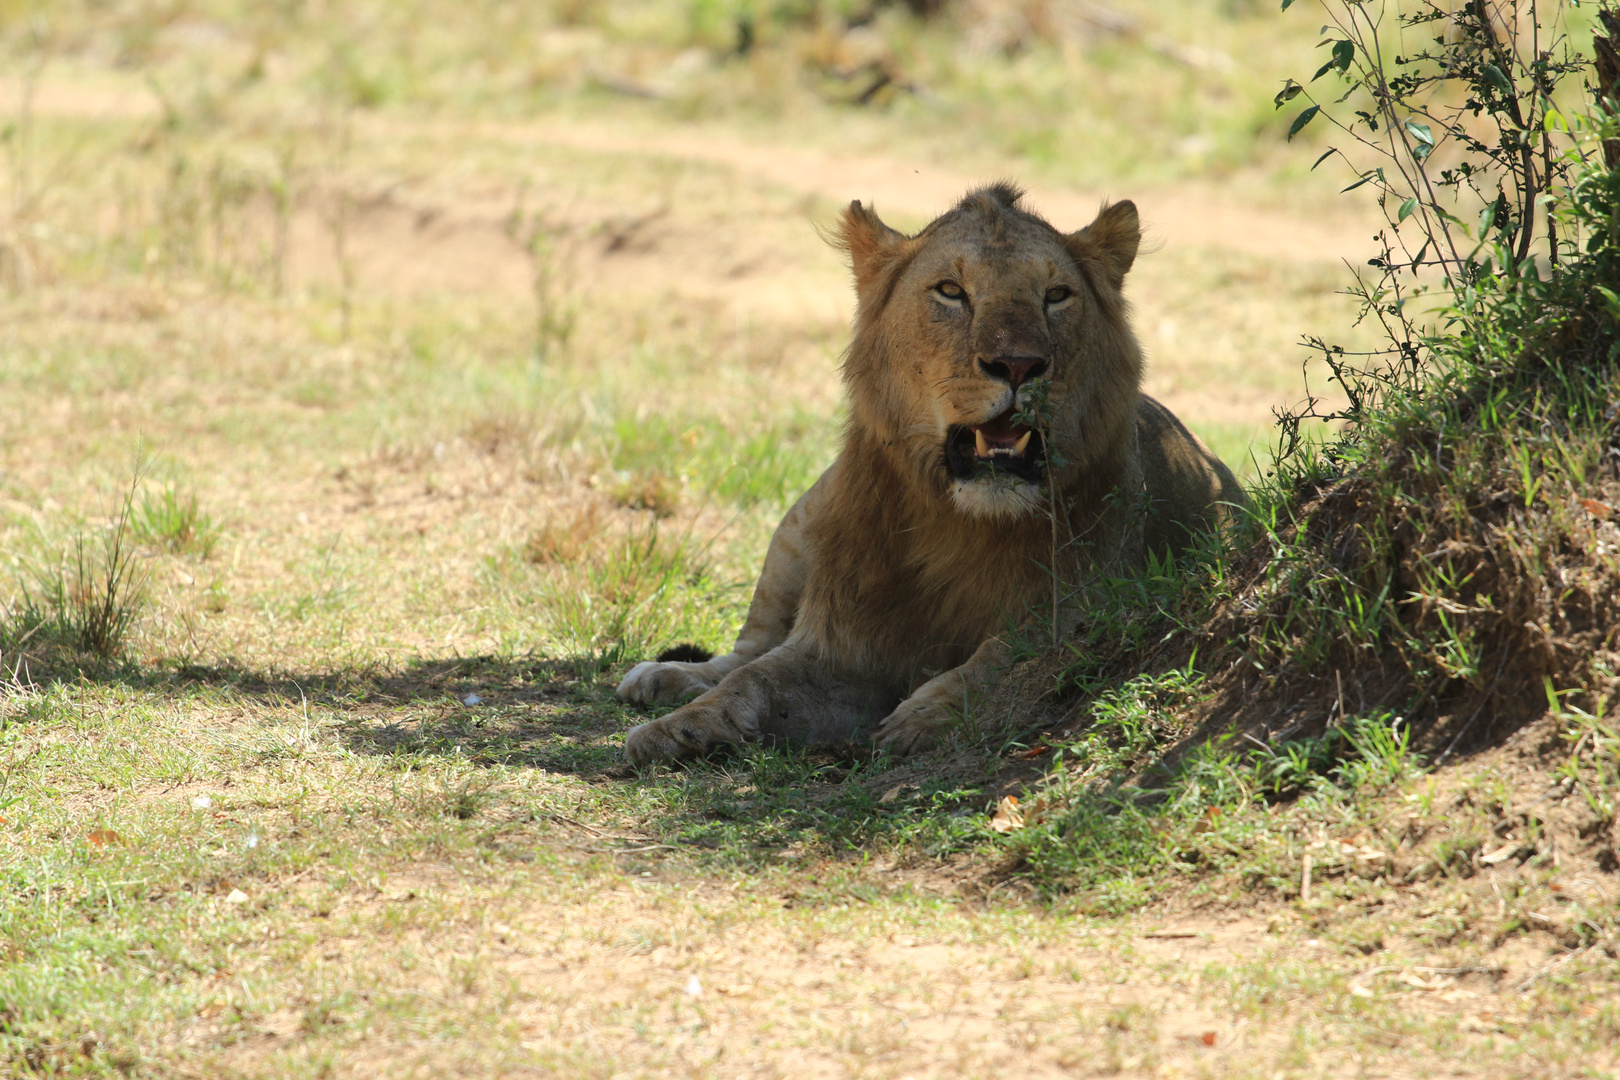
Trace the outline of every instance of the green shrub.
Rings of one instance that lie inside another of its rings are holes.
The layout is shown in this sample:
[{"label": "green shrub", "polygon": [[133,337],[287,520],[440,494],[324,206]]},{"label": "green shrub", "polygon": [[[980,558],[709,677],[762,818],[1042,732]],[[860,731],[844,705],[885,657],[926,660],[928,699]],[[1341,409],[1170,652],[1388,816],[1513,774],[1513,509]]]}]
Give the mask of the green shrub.
[{"label": "green shrub", "polygon": [[[1078,634],[1063,680],[1085,699],[1057,761],[1027,800],[1026,827],[1007,838],[1025,872],[1047,887],[1082,890],[1104,909],[1137,902],[1156,873],[1237,859],[1245,807],[1266,801],[1351,799],[1400,782],[1480,740],[1499,737],[1545,712],[1548,694],[1567,717],[1600,717],[1620,681],[1620,407],[1620,179],[1599,150],[1620,131],[1606,103],[1578,116],[1557,110],[1558,78],[1585,66],[1577,56],[1522,55],[1493,39],[1488,8],[1472,3],[1454,17],[1426,4],[1403,20],[1406,30],[1437,35],[1433,47],[1398,59],[1379,51],[1371,6],[1350,0],[1338,6],[1322,76],[1337,72],[1349,86],[1339,103],[1312,104],[1294,128],[1343,107],[1343,129],[1386,157],[1351,186],[1373,185],[1390,217],[1374,278],[1352,287],[1389,336],[1387,351],[1357,358],[1315,339],[1347,394],[1345,407],[1322,413],[1317,401],[1281,418],[1280,456],[1254,497],[1246,533],[1101,590]],[[1193,734],[1194,687],[1202,698],[1224,687],[1252,705]],[[1336,690],[1316,713],[1263,740],[1251,733],[1260,718],[1321,700],[1324,677]],[[1347,711],[1343,676],[1378,680],[1381,700]],[[1330,440],[1303,438],[1310,420],[1334,422]],[[1458,154],[1440,169],[1430,152],[1451,143]],[[1497,124],[1497,140],[1481,141],[1479,116]],[[1445,79],[1460,92],[1444,98],[1434,89]],[[1306,92],[1292,82],[1278,105]]]}]

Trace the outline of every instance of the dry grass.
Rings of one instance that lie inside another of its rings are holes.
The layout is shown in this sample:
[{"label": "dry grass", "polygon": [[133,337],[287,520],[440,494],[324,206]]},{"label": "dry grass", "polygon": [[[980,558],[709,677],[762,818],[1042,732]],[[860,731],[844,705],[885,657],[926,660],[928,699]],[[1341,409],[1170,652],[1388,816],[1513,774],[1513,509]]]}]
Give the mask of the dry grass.
[{"label": "dry grass", "polygon": [[[157,508],[141,553],[149,602],[120,664],[26,642],[0,657],[0,869],[0,1072],[162,1075],[856,1075],[1337,1075],[1352,1057],[1367,1071],[1498,1074],[1602,1068],[1608,960],[1389,933],[1397,959],[1364,955],[1361,920],[1328,907],[1185,895],[1125,919],[1097,919],[990,884],[983,792],[946,770],[868,777],[862,764],[763,755],[694,774],[627,780],[612,773],[629,714],[607,692],[622,665],[679,638],[717,647],[733,633],[774,520],[835,452],[840,404],[835,368],[852,299],[844,270],[813,229],[856,196],[913,225],[989,174],[1033,177],[1035,203],[1067,227],[1087,221],[1103,191],[1136,197],[1162,243],[1131,280],[1153,390],[1238,463],[1280,402],[1300,395],[1298,332],[1344,324],[1337,266],[1371,231],[1285,158],[1258,87],[1310,66],[1308,33],[1251,10],[1132,10],[1129,32],[1055,27],[1038,7],[979,9],[921,29],[887,9],[864,37],[828,19],[778,32],[748,58],[726,58],[734,23],[684,24],[671,8],[585,3],[484,10],[327,6],[297,22],[198,4],[178,14],[62,4],[45,12],[43,44],[7,22],[11,55],[40,58],[36,79],[6,82],[0,112],[12,123],[0,235],[0,565],[51,559],[116,513],[137,452],[151,463],[134,505]],[[919,88],[849,107],[846,71],[874,60]]]}]

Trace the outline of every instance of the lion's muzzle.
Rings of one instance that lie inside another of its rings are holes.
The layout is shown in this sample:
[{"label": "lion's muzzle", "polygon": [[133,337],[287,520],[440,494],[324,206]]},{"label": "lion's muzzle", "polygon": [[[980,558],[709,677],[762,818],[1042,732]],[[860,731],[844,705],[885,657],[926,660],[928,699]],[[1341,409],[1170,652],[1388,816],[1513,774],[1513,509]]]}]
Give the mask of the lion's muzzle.
[{"label": "lion's muzzle", "polygon": [[1044,356],[1034,355],[1000,355],[991,360],[979,359],[978,364],[981,371],[990,378],[1006,383],[1015,390],[1025,382],[1041,376],[1047,371],[1048,365]]}]

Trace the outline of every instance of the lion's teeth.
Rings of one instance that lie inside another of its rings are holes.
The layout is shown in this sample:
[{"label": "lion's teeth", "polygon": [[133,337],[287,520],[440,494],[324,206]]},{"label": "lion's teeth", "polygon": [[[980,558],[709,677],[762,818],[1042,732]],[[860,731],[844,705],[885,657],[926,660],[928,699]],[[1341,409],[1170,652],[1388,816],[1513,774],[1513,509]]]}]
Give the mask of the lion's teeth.
[{"label": "lion's teeth", "polygon": [[986,457],[990,456],[990,449],[986,439],[982,432],[978,429],[974,429],[977,456],[982,457]]},{"label": "lion's teeth", "polygon": [[1013,449],[1014,456],[1023,456],[1031,439],[1032,431],[1027,431],[1016,443]]}]

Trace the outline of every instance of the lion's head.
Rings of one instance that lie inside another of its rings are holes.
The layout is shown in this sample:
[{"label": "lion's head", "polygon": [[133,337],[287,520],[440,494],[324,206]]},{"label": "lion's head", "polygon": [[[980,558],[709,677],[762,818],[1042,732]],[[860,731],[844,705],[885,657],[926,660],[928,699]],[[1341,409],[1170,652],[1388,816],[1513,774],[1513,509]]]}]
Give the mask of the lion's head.
[{"label": "lion's head", "polygon": [[895,231],[857,200],[843,214],[839,242],[851,257],[858,296],[857,328],[843,368],[852,403],[851,425],[916,476],[920,484],[972,517],[1020,516],[1043,509],[1050,484],[1067,489],[1131,440],[1142,364],[1120,289],[1141,243],[1138,216],[1130,201],[1106,206],[1090,226],[1067,235],[1018,205],[1022,192],[1005,183],[973,192],[914,237]]}]

